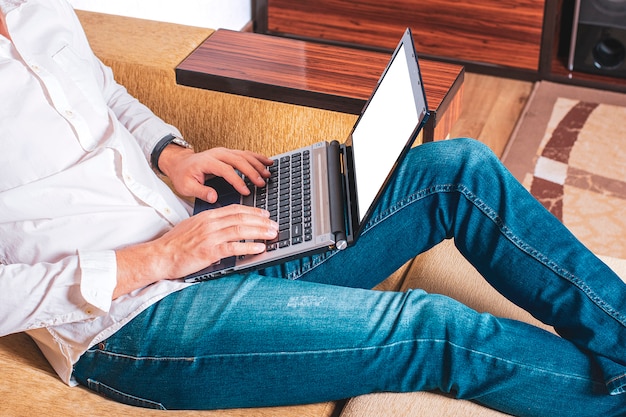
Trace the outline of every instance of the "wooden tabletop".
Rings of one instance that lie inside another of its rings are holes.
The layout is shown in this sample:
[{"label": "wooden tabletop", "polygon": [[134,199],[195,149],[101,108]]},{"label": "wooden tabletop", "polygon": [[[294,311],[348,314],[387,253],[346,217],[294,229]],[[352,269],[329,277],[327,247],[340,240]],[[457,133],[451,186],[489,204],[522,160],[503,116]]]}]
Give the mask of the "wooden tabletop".
[{"label": "wooden tabletop", "polygon": [[[246,32],[239,32],[221,29],[215,32],[176,68],[176,79],[178,84],[294,104],[354,114],[360,113],[388,62],[390,54]],[[428,102],[435,124],[439,114],[444,112],[463,82],[464,70],[462,66],[425,60],[419,60]]]}]

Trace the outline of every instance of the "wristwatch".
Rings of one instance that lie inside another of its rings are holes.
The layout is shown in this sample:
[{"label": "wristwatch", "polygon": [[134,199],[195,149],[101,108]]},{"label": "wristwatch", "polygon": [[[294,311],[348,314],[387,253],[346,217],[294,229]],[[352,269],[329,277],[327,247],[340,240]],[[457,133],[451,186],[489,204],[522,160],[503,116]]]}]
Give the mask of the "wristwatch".
[{"label": "wristwatch", "polygon": [[159,141],[154,148],[151,154],[151,163],[152,167],[158,171],[159,173],[163,174],[158,165],[159,158],[164,149],[170,144],[174,144],[180,146],[184,148],[193,149],[192,145],[190,144],[182,138],[172,134],[168,134]]}]

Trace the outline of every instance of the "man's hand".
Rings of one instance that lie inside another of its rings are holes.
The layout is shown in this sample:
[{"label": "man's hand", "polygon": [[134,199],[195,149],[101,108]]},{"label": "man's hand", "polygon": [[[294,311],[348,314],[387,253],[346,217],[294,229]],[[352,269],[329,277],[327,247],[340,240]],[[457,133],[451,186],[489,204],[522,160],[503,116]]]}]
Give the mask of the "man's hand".
[{"label": "man's hand", "polygon": [[[221,259],[233,256],[256,254],[265,252],[265,244],[255,241],[270,240],[276,237],[279,225],[269,219],[268,211],[239,205],[230,205],[226,207],[205,211],[183,221],[162,236],[155,240],[116,251],[118,280],[113,296],[115,298],[163,279],[177,279],[207,267]],[[267,169],[274,161],[261,155],[251,152],[216,148],[200,153],[174,145],[168,145],[163,151],[159,159],[159,168],[168,176],[177,192],[186,197],[196,197],[212,203],[216,201],[218,196],[215,190],[204,185],[206,175],[214,175],[224,178],[241,194],[248,195],[250,191],[243,180],[235,170],[240,171],[256,185],[263,186],[270,174]]]},{"label": "man's hand", "polygon": [[226,257],[262,253],[265,249],[265,245],[254,240],[271,240],[277,236],[278,225],[270,219],[267,211],[240,205],[230,205],[226,207],[205,211],[183,221],[162,236],[153,241],[121,249],[116,252],[117,259],[118,283],[113,296],[115,298],[160,280],[180,278],[209,266],[219,260]]},{"label": "man's hand", "polygon": [[235,170],[239,171],[258,186],[263,186],[270,174],[266,167],[272,165],[272,160],[256,153],[245,151],[232,150],[225,148],[215,148],[199,153],[174,145],[169,145],[164,150],[159,159],[159,166],[162,172],[168,176],[177,192],[186,197],[196,197],[211,203],[217,201],[217,192],[213,189],[204,185],[206,175],[213,175],[221,177],[227,181],[239,192],[243,195],[248,195],[250,191]]}]

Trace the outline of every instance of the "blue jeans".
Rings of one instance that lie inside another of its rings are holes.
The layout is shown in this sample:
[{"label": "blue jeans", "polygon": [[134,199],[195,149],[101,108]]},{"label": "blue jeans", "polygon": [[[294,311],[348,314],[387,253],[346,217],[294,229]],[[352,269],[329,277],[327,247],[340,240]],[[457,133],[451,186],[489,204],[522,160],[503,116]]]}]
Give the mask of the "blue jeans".
[{"label": "blue jeans", "polygon": [[[153,305],[108,340],[88,351],[76,364],[74,374],[79,382],[120,401],[149,407],[206,409],[296,404],[341,399],[372,392],[438,390],[519,416],[623,416],[626,412],[626,395],[615,395],[626,382],[626,286],[523,189],[487,148],[473,140],[462,139],[421,145],[411,151],[362,236],[354,246],[251,273],[232,276],[196,285],[171,295]],[[458,249],[497,290],[544,322],[554,325],[564,339],[524,323],[479,313],[447,297],[416,290],[400,293],[369,290],[407,261],[445,239],[454,237]]]}]

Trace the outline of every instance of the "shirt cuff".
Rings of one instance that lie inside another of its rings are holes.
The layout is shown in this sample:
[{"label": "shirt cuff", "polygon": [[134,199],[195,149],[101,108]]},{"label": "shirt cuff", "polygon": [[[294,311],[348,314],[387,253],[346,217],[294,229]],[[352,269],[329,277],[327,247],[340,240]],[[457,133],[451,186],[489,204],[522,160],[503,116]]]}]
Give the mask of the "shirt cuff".
[{"label": "shirt cuff", "polygon": [[117,265],[115,251],[100,251],[96,252],[84,251],[79,251],[79,259],[81,275],[80,288],[81,294],[86,302],[104,313],[108,312],[112,303],[113,292],[117,284]]},{"label": "shirt cuff", "polygon": [[152,153],[157,144],[166,136],[170,134],[179,137],[183,137],[179,130],[172,126],[163,122],[159,123],[145,124],[132,133],[133,135],[139,143],[148,161],[150,161]]}]

